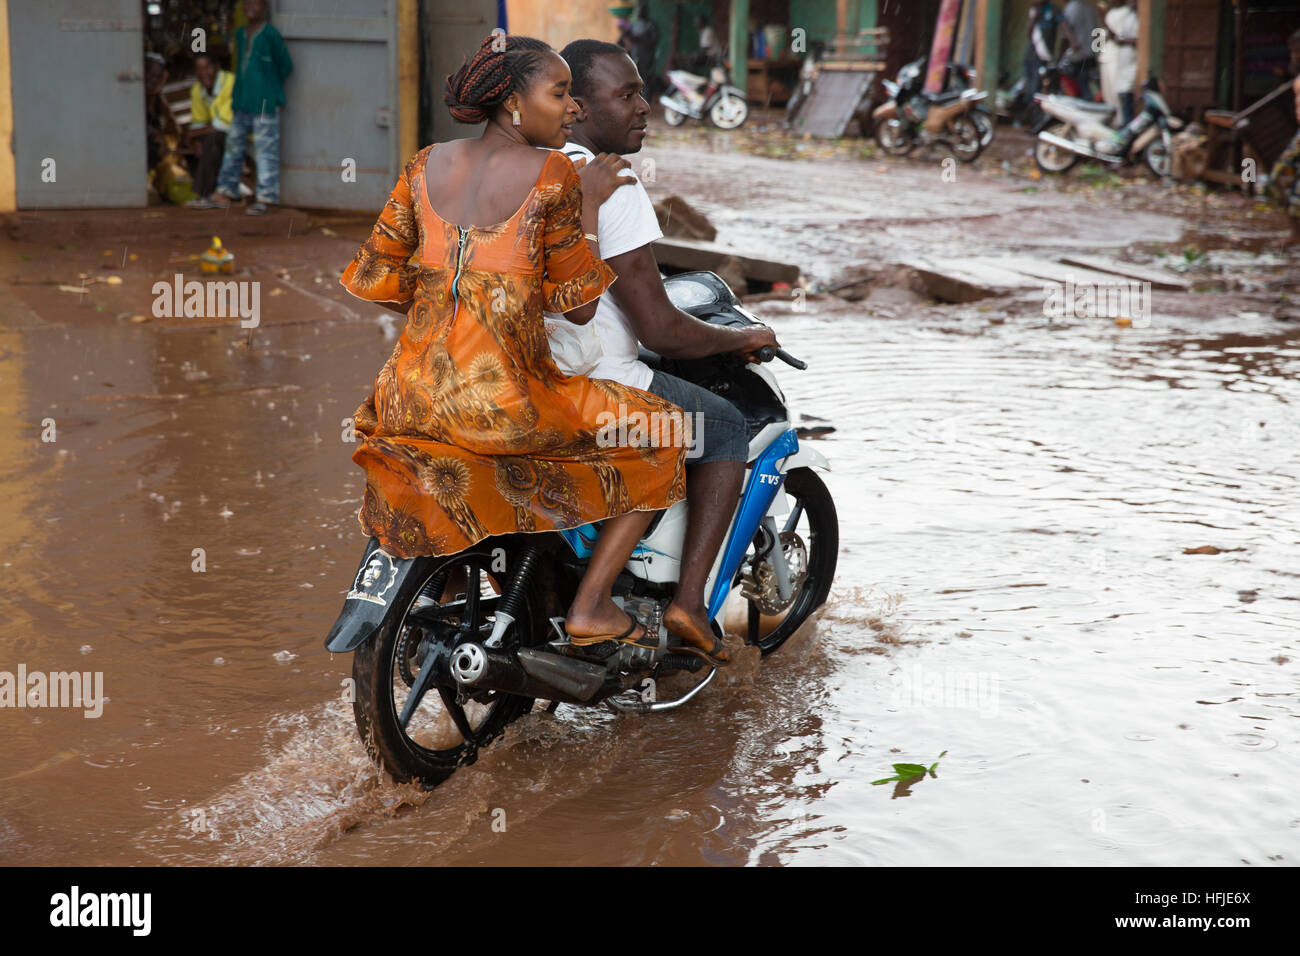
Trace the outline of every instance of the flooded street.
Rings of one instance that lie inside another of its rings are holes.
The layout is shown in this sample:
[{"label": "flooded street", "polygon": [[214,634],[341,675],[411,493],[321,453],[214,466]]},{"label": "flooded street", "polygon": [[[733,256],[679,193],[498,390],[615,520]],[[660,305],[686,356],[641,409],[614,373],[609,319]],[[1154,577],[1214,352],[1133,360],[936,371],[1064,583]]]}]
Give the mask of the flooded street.
[{"label": "flooded street", "polygon": [[[431,793],[382,780],[362,749],[342,687],[352,660],[321,649],[364,544],[356,520],[363,484],[343,427],[393,346],[397,324],[333,288],[298,276],[304,267],[337,277],[357,240],[317,234],[306,253],[283,242],[248,251],[268,279],[282,266],[319,302],[266,321],[245,347],[239,328],[125,321],[68,306],[58,313],[0,287],[0,398],[9,423],[0,460],[5,638],[0,670],[103,671],[105,705],[95,720],[71,710],[5,710],[0,769],[0,861],[48,864],[1011,864],[1294,865],[1300,857],[1300,631],[1300,419],[1300,328],[1235,292],[1156,293],[1150,328],[1123,328],[1106,319],[1047,320],[1039,294],[959,305],[810,295],[801,310],[778,294],[752,306],[809,370],[776,369],[796,417],[835,429],[817,440],[840,516],[840,561],[826,610],[768,661],[747,650],[693,703],[669,714],[630,717],[572,707],[526,716],[474,764]],[[970,247],[1117,249],[1137,240],[1175,245],[1191,226],[1183,216],[1067,192],[1019,193],[1019,184],[962,169],[963,182],[940,189],[934,166],[836,162],[815,168],[679,145],[658,149],[655,199],[673,191],[703,208],[727,242],[797,262],[823,288],[850,269],[887,270],[917,249],[938,256]],[[147,247],[123,289],[147,313],[150,283],[172,273],[164,249]],[[938,764],[935,773],[909,785],[883,783],[894,762]],[[59,254],[30,265],[0,255],[5,281]],[[1249,268],[1283,275],[1287,260],[1261,256]],[[44,419],[54,419],[56,440],[40,441]]]}]

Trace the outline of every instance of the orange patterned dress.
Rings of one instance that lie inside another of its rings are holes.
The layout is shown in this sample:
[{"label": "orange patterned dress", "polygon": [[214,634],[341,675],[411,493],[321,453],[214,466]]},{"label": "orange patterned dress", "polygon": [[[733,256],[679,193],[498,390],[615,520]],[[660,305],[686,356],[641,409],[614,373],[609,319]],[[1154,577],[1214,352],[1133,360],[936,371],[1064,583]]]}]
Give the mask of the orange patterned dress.
[{"label": "orange patterned dress", "polygon": [[592,254],[581,229],[581,183],[568,156],[551,151],[531,192],[513,217],[489,227],[460,227],[439,218],[427,200],[424,171],[432,145],[408,162],[371,234],[340,279],[353,295],[378,302],[412,303],[400,339],[354,419],[360,443],[352,459],[366,471],[366,489],[359,517],[362,528],[398,557],[456,553],[491,535],[569,528],[638,510],[660,510],[685,496],[684,446],[616,444],[601,439],[601,425],[654,414],[682,416],[678,407],[644,391],[609,381],[561,374],[551,356],[542,310],[562,313],[595,299],[616,279],[611,269]]}]

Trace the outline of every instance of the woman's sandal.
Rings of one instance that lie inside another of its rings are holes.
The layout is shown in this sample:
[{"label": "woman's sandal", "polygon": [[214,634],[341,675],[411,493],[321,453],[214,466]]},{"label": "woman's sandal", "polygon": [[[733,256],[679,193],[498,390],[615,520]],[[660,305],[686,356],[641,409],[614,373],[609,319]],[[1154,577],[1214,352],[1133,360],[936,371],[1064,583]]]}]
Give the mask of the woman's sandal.
[{"label": "woman's sandal", "polygon": [[570,643],[575,646],[587,646],[607,641],[616,641],[630,644],[634,646],[657,649],[659,645],[657,639],[650,636],[648,632],[643,628],[640,636],[636,638],[629,637],[641,624],[632,614],[624,611],[629,620],[629,626],[620,634],[609,634],[585,636],[569,635]]}]

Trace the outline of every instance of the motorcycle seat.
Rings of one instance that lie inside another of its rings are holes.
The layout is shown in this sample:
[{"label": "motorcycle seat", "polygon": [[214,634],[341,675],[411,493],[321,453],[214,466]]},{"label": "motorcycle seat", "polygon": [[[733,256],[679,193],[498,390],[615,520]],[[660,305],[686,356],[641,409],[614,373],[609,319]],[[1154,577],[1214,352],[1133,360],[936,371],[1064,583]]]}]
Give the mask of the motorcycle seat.
[{"label": "motorcycle seat", "polygon": [[1050,99],[1063,106],[1101,115],[1108,115],[1114,112],[1114,107],[1104,103],[1098,103],[1093,101],[1072,97],[1053,95]]}]

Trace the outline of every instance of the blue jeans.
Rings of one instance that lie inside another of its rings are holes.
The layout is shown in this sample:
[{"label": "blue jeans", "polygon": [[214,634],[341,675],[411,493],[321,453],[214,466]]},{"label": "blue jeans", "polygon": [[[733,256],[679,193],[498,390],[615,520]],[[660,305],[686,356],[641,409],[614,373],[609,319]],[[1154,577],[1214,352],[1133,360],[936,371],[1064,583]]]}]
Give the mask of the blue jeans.
[{"label": "blue jeans", "polygon": [[646,390],[682,408],[690,417],[694,430],[694,445],[687,458],[687,466],[725,460],[745,462],[748,456],[748,432],[745,420],[735,405],[710,391],[692,383],[656,370]]},{"label": "blue jeans", "polygon": [[256,199],[261,202],[275,204],[279,202],[279,108],[273,111],[260,114],[234,111],[231,126],[226,137],[226,143],[217,185],[217,190],[232,199],[239,199],[239,186],[245,154],[250,134],[253,140],[253,154],[257,176]]}]

